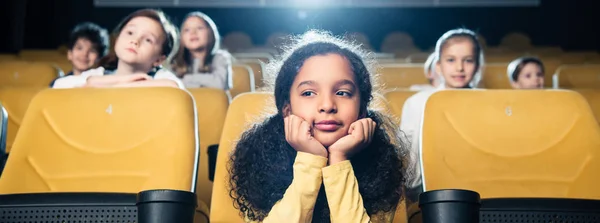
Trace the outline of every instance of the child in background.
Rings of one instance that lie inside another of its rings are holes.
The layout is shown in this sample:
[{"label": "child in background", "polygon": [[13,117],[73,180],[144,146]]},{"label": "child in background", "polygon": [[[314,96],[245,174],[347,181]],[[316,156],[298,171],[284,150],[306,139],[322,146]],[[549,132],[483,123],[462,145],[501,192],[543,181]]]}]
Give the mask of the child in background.
[{"label": "child in background", "polygon": [[481,68],[484,64],[483,51],[475,33],[467,29],[455,29],[447,32],[440,37],[436,45],[435,52],[437,59],[435,63],[435,70],[438,74],[441,82],[439,87],[435,89],[422,91],[410,97],[404,104],[403,109],[400,128],[411,140],[411,148],[410,148],[411,160],[416,161],[411,163],[408,171],[413,171],[409,175],[415,178],[409,178],[407,195],[408,199],[417,202],[422,183],[419,154],[420,148],[420,137],[422,117],[428,97],[436,91],[444,89],[470,89],[476,87],[481,78]]},{"label": "child in background", "polygon": [[[100,58],[105,56],[108,52],[109,42],[108,32],[103,28],[91,22],[85,22],[77,25],[70,34],[67,47],[68,47],[67,57],[72,65],[72,70],[64,76],[80,75],[81,73],[90,69],[97,63]],[[51,88],[54,84],[55,80],[50,84]]]},{"label": "child in background", "polygon": [[385,114],[369,109],[369,104],[373,98],[373,85],[375,80],[364,54],[358,46],[353,46],[328,35],[313,31],[304,34],[297,44],[284,55],[282,62],[272,65],[276,75],[274,90],[275,102],[278,113],[249,129],[241,137],[229,162],[231,194],[235,204],[247,221],[274,222],[391,222],[397,205],[400,201],[405,177],[403,170],[404,157],[402,151],[406,149],[391,120]]},{"label": "child in background", "polygon": [[164,86],[184,88],[183,84],[174,74],[167,70],[159,68],[161,63],[173,54],[172,50],[178,48],[178,36],[176,28],[169,22],[164,14],[160,11],[149,9],[143,9],[135,12],[126,17],[117,27],[118,36],[114,48],[114,54],[110,54],[101,60],[100,67],[84,72],[78,76],[69,76],[61,78],[55,81],[53,88],[94,87],[155,87]]},{"label": "child in background", "polygon": [[515,60],[511,62],[508,66],[507,70],[507,74],[513,88],[518,89],[544,89],[544,78],[545,74],[544,70],[544,66],[541,60],[537,58],[533,57],[523,57]]},{"label": "child in background", "polygon": [[425,76],[429,81],[430,84],[426,85],[414,85],[410,86],[410,90],[415,91],[428,90],[437,88],[439,85],[439,79],[438,75],[435,70],[435,64],[437,63],[436,54],[437,53],[433,53],[428,56],[428,57],[425,63],[424,64],[424,72]]},{"label": "child in background", "polygon": [[216,88],[226,90],[230,89],[232,84],[232,57],[227,51],[220,49],[220,35],[216,25],[210,17],[200,12],[192,12],[187,15],[181,27],[181,46],[178,52],[171,62],[171,67],[187,88],[194,88],[205,87]]}]

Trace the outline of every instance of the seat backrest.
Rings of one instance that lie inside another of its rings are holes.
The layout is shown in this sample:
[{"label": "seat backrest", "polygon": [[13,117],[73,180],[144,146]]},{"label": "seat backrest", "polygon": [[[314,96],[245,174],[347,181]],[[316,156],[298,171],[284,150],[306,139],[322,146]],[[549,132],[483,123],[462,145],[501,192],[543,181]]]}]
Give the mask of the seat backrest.
[{"label": "seat backrest", "polygon": [[60,51],[56,50],[37,50],[34,49],[30,50],[22,50],[19,52],[19,56],[21,59],[28,60],[34,60],[46,58],[51,57],[61,57],[66,59],[67,55]]},{"label": "seat backrest", "polygon": [[553,57],[542,57],[539,59],[541,59],[544,65],[545,74],[544,79],[544,86],[550,89],[553,85],[553,76],[557,71],[557,70],[563,63],[559,58]]},{"label": "seat backrest", "polygon": [[255,89],[257,89],[261,88],[265,86],[264,78],[263,74],[265,69],[264,67],[264,63],[261,61],[257,59],[239,59],[238,61],[246,65],[252,70],[254,78],[255,84]]},{"label": "seat backrest", "polygon": [[381,66],[379,72],[377,72],[381,74],[381,83],[383,83],[383,88],[387,90],[393,89],[397,89],[408,88],[413,85],[422,84],[430,84],[424,73],[424,69],[422,64],[386,64]]},{"label": "seat backrest", "polygon": [[198,152],[196,112],[193,99],[189,93],[180,89],[162,87],[164,88],[132,88],[98,89],[81,88],[71,89],[51,89],[43,90],[34,97],[28,108],[17,136],[0,182],[0,194],[59,192],[115,192],[136,193],[143,190],[160,189],[168,189],[194,191],[195,185]]},{"label": "seat backrest", "polygon": [[187,90],[193,95],[196,102],[198,124],[200,144],[200,152],[196,191],[197,197],[205,204],[210,205],[213,184],[209,177],[209,164],[208,147],[210,146],[219,144],[227,111],[229,104],[229,100],[227,94],[223,91],[219,89],[209,88],[192,88]]},{"label": "seat backrest", "polygon": [[399,50],[416,51],[417,47],[414,43],[412,36],[404,32],[393,32],[388,34],[387,34],[382,43],[381,44],[380,48],[382,52],[391,53],[396,52],[394,51]]},{"label": "seat backrest", "polygon": [[489,89],[512,89],[509,78],[507,74],[507,68],[508,64],[502,63],[494,63],[492,64],[485,64],[483,68],[483,76],[481,81],[484,88]]},{"label": "seat backrest", "polygon": [[503,37],[501,41],[500,46],[509,48],[515,50],[524,50],[532,48],[531,40],[527,34],[517,32],[513,32],[508,34]]},{"label": "seat backrest", "polygon": [[600,199],[600,191],[596,189],[600,180],[600,129],[592,113],[589,105],[581,95],[573,91],[557,90],[447,90],[434,93],[427,101],[424,113],[421,136],[421,161],[424,186],[425,190],[450,189],[464,189],[476,191],[484,198],[497,197],[532,197],[585,198]]},{"label": "seat backrest", "polygon": [[392,90],[394,91],[389,91],[384,93],[384,96],[388,105],[387,107],[389,108],[391,113],[397,118],[399,119],[403,116],[402,115],[403,108],[405,101],[413,95],[417,93],[417,91],[403,90]]},{"label": "seat backrest", "polygon": [[237,59],[255,59],[259,60],[264,63],[268,63],[273,59],[273,55],[271,53],[265,52],[239,52],[231,54]]},{"label": "seat backrest", "polygon": [[226,49],[231,52],[236,52],[245,49],[251,48],[253,45],[251,37],[247,34],[243,32],[232,32],[228,34],[223,38],[223,44]]},{"label": "seat backrest", "polygon": [[63,72],[63,75],[68,73],[71,72],[73,67],[71,62],[67,60],[65,61],[54,61],[52,62],[53,64],[54,65]]},{"label": "seat backrest", "polygon": [[6,146],[6,153],[10,152],[15,138],[20,127],[24,116],[27,109],[31,101],[36,94],[46,88],[36,87],[0,87],[0,99],[9,115],[8,116]]},{"label": "seat backrest", "polygon": [[407,58],[407,62],[410,63],[425,63],[431,54],[431,52],[422,52],[420,53],[416,53],[412,54]]},{"label": "seat backrest", "polygon": [[242,93],[249,92],[255,92],[255,83],[254,74],[249,66],[245,64],[235,64],[232,66],[233,76],[233,86],[229,91],[232,98]]},{"label": "seat backrest", "polygon": [[587,101],[590,106],[593,113],[595,117],[597,122],[600,124],[600,89],[575,89],[575,91],[581,94]]},{"label": "seat backrest", "polygon": [[272,93],[260,92],[242,94],[235,98],[232,102],[228,110],[219,147],[213,190],[210,218],[211,222],[225,222],[229,223],[244,222],[240,215],[240,211],[234,208],[232,199],[229,192],[229,174],[227,169],[227,165],[230,155],[235,147],[235,143],[250,124],[260,121],[260,118],[266,115],[275,113],[274,98]]},{"label": "seat backrest", "polygon": [[546,57],[550,56],[555,57],[559,56],[564,53],[565,53],[560,46],[548,46],[544,47],[540,46],[537,46],[527,50],[529,54],[543,56],[541,57]]},{"label": "seat backrest", "polygon": [[37,87],[43,86],[48,87],[52,80],[59,76],[59,70],[52,63],[38,62],[14,61],[5,61],[0,63],[0,86]]},{"label": "seat backrest", "polygon": [[11,54],[0,54],[0,62],[7,61],[12,61],[20,59],[16,56],[18,55]]},{"label": "seat backrest", "polygon": [[559,67],[556,73],[553,78],[554,86],[558,85],[558,88],[569,89],[585,88],[600,89],[600,65],[565,65],[560,67]]}]

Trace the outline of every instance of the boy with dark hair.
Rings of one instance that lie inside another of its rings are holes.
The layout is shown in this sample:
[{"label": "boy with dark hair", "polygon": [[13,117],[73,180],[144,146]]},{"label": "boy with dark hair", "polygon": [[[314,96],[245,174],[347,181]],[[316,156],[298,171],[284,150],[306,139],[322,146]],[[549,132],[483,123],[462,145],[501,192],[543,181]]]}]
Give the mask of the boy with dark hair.
[{"label": "boy with dark hair", "polygon": [[[68,51],[67,56],[72,65],[72,71],[66,74],[66,76],[74,75],[78,75],[87,70],[91,69],[97,61],[108,53],[109,45],[109,36],[107,30],[91,22],[85,22],[77,25],[72,31],[69,37],[68,44]],[[52,88],[54,81],[50,85]]]}]

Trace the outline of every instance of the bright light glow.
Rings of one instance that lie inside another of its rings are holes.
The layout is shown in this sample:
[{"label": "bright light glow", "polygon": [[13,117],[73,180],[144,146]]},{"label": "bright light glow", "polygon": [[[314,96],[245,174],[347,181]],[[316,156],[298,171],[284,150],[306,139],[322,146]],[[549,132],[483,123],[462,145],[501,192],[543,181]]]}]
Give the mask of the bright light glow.
[{"label": "bright light glow", "polygon": [[302,20],[306,19],[308,15],[307,11],[303,10],[299,10],[298,13],[298,17],[301,21]]},{"label": "bright light glow", "polygon": [[325,5],[329,4],[332,2],[327,2],[331,0],[293,0],[293,5],[294,3],[295,7],[302,8],[314,8],[321,7]]}]

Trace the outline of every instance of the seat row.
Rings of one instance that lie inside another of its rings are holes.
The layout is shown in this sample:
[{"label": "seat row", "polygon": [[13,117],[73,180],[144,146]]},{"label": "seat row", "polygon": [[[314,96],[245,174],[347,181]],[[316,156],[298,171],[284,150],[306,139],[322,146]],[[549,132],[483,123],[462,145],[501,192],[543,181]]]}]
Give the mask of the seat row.
[{"label": "seat row", "polygon": [[[245,93],[235,98],[231,104],[223,91],[211,89],[189,89],[189,93],[175,89],[92,89],[46,90],[26,93],[23,89],[2,89],[3,94],[18,97],[33,96],[19,108],[9,101],[3,102],[9,115],[9,132],[10,158],[5,172],[0,179],[0,194],[27,192],[85,191],[137,192],[145,189],[168,188],[195,191],[199,201],[198,213],[200,220],[209,213],[213,222],[235,222],[236,216],[225,183],[227,178],[226,163],[233,145],[241,133],[249,124],[274,111],[272,93]],[[537,91],[479,90],[475,91],[445,91],[436,93],[428,103],[424,121],[422,154],[438,154],[429,161],[424,160],[424,171],[433,174],[425,176],[426,189],[447,188],[453,184],[480,192],[484,197],[490,194],[509,195],[506,191],[491,189],[489,182],[496,182],[512,190],[512,194],[523,196],[532,188],[545,188],[536,192],[539,196],[585,194],[569,188],[572,183],[592,181],[578,179],[596,171],[597,154],[589,148],[599,148],[598,123],[592,112],[600,103],[591,104],[587,101],[600,99],[600,93],[596,91],[541,90]],[[400,118],[404,100],[415,92],[393,91],[375,99],[376,105]],[[542,166],[555,161],[570,168],[559,169]],[[209,148],[218,146],[216,158],[212,158]],[[540,178],[526,178],[537,176],[541,170],[551,171]],[[489,181],[484,175],[505,176]],[[153,175],[175,175],[150,180]],[[24,111],[24,116],[15,115],[18,108]],[[434,176],[445,180],[428,180],[428,176]],[[516,175],[498,175],[505,170]],[[558,186],[543,186],[552,183],[561,182]],[[399,208],[398,216],[405,214],[404,209]],[[511,158],[512,165],[501,164]],[[460,152],[461,156],[452,155],[455,150]],[[586,183],[578,188],[591,188]],[[524,168],[535,172],[522,173]],[[441,158],[452,162],[438,162]],[[487,165],[475,169],[483,162]],[[473,158],[464,161],[463,156]],[[446,169],[438,173],[439,168]],[[567,157],[566,148],[570,149]]]}]

